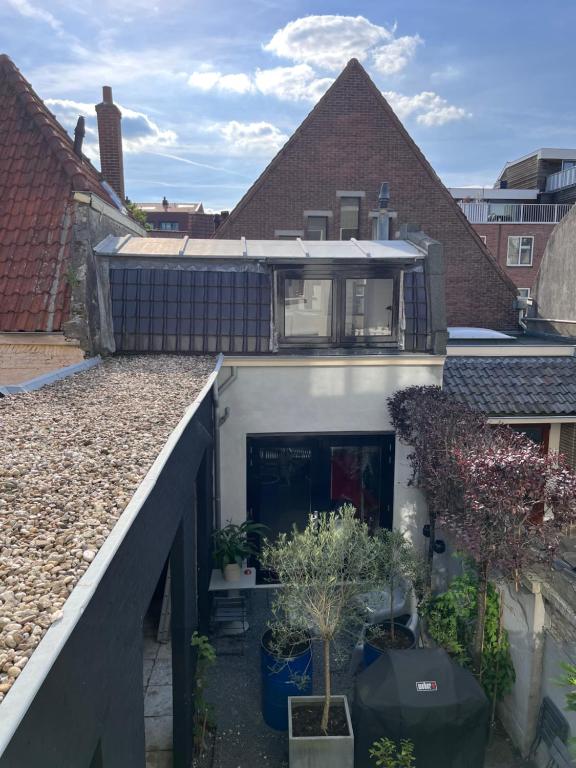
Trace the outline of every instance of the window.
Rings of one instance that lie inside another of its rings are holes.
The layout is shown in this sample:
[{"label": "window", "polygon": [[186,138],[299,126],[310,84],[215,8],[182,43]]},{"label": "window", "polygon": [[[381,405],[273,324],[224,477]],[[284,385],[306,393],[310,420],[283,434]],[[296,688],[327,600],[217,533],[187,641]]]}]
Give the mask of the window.
[{"label": "window", "polygon": [[534,238],[531,236],[508,236],[507,262],[507,266],[532,266],[533,244]]},{"label": "window", "polygon": [[340,201],[341,206],[340,213],[340,240],[349,240],[352,238],[357,238],[359,234],[360,198],[356,197],[342,197]]},{"label": "window", "polygon": [[331,336],[332,312],[332,281],[328,279],[287,279],[284,284],[284,334],[287,338],[294,337],[307,337],[326,338]]},{"label": "window", "polygon": [[298,269],[279,270],[277,274],[277,287],[276,314],[280,343],[291,344],[317,344],[323,346],[344,346],[352,344],[365,344],[386,345],[396,343],[398,303],[398,280],[393,272],[382,268],[350,267],[326,267],[309,266]]},{"label": "window", "polygon": [[518,296],[524,298],[529,298],[530,296],[530,288],[518,288]]},{"label": "window", "polygon": [[346,279],[345,326],[345,336],[349,338],[359,337],[388,336],[392,333],[393,294],[394,284],[393,279],[379,279],[361,278],[361,279]]},{"label": "window", "polygon": [[327,233],[328,221],[327,217],[313,216],[308,216],[306,223],[306,239],[311,240],[327,240]]},{"label": "window", "polygon": [[567,170],[576,166],[576,160],[563,160],[562,162],[562,166],[561,170]]},{"label": "window", "polygon": [[163,231],[179,231],[179,226],[178,222],[161,221],[159,225],[159,229]]}]

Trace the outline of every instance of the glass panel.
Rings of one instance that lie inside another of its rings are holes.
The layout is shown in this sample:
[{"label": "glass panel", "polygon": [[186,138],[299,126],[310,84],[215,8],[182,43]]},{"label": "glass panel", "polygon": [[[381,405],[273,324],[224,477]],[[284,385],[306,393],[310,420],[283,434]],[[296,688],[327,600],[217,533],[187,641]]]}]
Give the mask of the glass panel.
[{"label": "glass panel", "polygon": [[280,446],[260,447],[258,453],[259,474],[257,478],[258,490],[259,521],[267,526],[266,536],[274,542],[279,533],[290,531],[295,523],[301,530],[306,526],[311,509],[311,464],[312,452],[310,447],[286,447]]},{"label": "glass panel", "polygon": [[360,198],[352,197],[343,197],[341,200],[340,223],[340,239],[345,240],[358,236],[359,228],[359,218]]},{"label": "glass panel", "polygon": [[331,333],[332,311],[332,281],[325,279],[286,279],[284,297],[285,305],[285,337],[329,337]]},{"label": "glass panel", "polygon": [[519,244],[520,238],[516,237],[508,237],[507,262],[508,265],[517,265],[519,262]]},{"label": "glass panel", "polygon": [[331,505],[332,509],[336,509],[347,502],[353,504],[360,519],[364,521],[373,529],[379,522],[381,501],[380,497],[381,477],[381,447],[376,445],[362,446],[332,447],[330,459],[331,473],[330,485]]},{"label": "glass panel", "polygon": [[307,222],[306,238],[310,240],[327,240],[327,217],[308,217]]},{"label": "glass panel", "polygon": [[346,337],[379,336],[392,335],[393,303],[393,279],[367,279],[346,279],[346,304],[345,333]]}]

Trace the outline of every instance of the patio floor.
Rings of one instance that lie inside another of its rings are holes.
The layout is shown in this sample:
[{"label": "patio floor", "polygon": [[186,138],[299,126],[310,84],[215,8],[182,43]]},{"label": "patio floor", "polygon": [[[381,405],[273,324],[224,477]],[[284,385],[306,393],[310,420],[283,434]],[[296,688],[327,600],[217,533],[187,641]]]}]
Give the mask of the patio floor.
[{"label": "patio floor", "polygon": [[144,627],[144,704],[146,747],[146,768],[172,768],[173,761],[172,744],[172,663],[170,643],[158,643],[156,639],[157,626],[147,615]]},{"label": "patio floor", "polygon": [[[287,735],[271,729],[264,723],[260,710],[260,639],[266,627],[270,590],[256,590],[252,593],[249,617],[250,627],[245,637],[244,655],[219,655],[216,663],[209,673],[206,699],[213,705],[217,729],[213,764],[208,755],[198,761],[198,768],[251,768],[257,767],[282,768],[288,765]],[[500,728],[496,728],[488,750],[485,768],[533,768],[532,764],[521,759]],[[333,674],[333,692],[351,695],[352,681],[348,663],[338,664]],[[321,658],[314,656],[314,693],[320,692],[322,687]],[[243,641],[237,640],[235,650],[240,650]],[[151,764],[150,768],[163,768],[164,764]]]}]

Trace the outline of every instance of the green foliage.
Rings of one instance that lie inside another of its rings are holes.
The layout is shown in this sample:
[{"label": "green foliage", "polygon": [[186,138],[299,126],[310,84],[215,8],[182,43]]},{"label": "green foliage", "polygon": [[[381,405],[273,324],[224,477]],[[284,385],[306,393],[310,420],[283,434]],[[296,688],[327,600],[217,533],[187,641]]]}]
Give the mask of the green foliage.
[{"label": "green foliage", "polygon": [[576,712],[576,664],[562,662],[560,665],[564,674],[555,680],[555,682],[562,687],[568,689],[566,693],[566,710],[569,711]]},{"label": "green foliage", "polygon": [[[463,666],[472,669],[470,654],[474,633],[474,624],[477,612],[477,580],[472,573],[468,572],[461,576],[453,579],[448,590],[439,596],[431,598],[423,604],[421,611],[427,620],[428,631],[433,640],[447,651]],[[492,699],[499,700],[511,690],[515,679],[515,673],[510,654],[508,635],[501,625],[499,593],[490,582],[488,587],[484,641],[481,663],[480,678],[487,695]]]},{"label": "green foliage", "polygon": [[410,740],[402,740],[399,746],[389,738],[381,738],[375,742],[369,750],[369,754],[377,768],[415,768],[414,746]]},{"label": "green foliage", "polygon": [[194,716],[194,728],[195,746],[197,753],[202,753],[206,748],[206,732],[214,726],[212,707],[206,701],[204,697],[208,670],[216,662],[216,652],[206,636],[194,632],[191,639],[191,644],[197,652],[195,695],[194,700],[195,709]]},{"label": "green foliage", "polygon": [[147,222],[147,216],[146,212],[139,208],[136,204],[131,202],[127,197],[125,201],[125,206],[128,211],[133,219],[144,228],[147,230],[152,230],[152,225]]},{"label": "green foliage", "polygon": [[240,564],[242,560],[253,554],[256,554],[256,549],[249,540],[250,535],[261,535],[267,526],[249,521],[245,521],[239,525],[230,522],[221,529],[214,531],[213,536],[214,549],[213,553],[215,564],[223,569],[226,565],[236,563]]},{"label": "green foliage", "polygon": [[356,517],[354,507],[345,504],[337,513],[323,513],[317,518],[310,516],[307,527],[302,531],[294,527],[291,534],[280,534],[275,543],[265,542],[261,559],[263,566],[276,573],[282,585],[282,589],[276,590],[272,610],[273,617],[269,624],[278,647],[286,646],[286,638],[291,638],[291,643],[299,635],[302,640],[309,638],[321,642],[323,649],[325,690],[322,729],[326,733],[330,701],[330,649],[337,639],[349,631],[355,639],[364,620],[364,608],[359,597],[378,585],[377,558],[378,540],[370,535],[367,525]]}]

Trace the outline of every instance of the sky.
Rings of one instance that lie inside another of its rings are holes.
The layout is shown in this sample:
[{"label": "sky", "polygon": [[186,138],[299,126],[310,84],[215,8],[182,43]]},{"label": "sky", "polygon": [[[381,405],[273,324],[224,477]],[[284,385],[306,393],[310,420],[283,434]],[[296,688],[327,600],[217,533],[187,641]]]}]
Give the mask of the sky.
[{"label": "sky", "polygon": [[101,85],[112,85],[114,99],[122,111],[126,194],[134,201],[202,202],[208,210],[231,209],[315,104],[351,57],[358,58],[387,98],[444,183],[449,186],[492,185],[505,163],[540,147],[576,147],[576,101],[574,94],[575,0],[346,0],[235,0],[0,0],[0,52],[7,53],[65,127],[72,132],[79,113],[87,117],[86,154],[99,166],[94,104],[101,100]]}]

